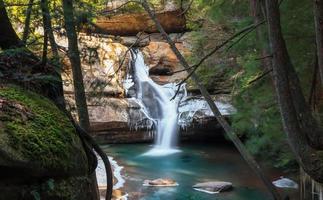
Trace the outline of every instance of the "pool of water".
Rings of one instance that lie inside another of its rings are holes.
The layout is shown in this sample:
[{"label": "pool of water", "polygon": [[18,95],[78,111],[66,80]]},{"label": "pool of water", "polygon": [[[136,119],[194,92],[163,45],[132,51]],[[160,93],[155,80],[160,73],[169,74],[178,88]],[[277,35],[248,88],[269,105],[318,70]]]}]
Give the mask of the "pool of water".
[{"label": "pool of water", "polygon": [[[221,200],[267,200],[271,199],[270,195],[265,189],[262,183],[242,159],[236,150],[230,146],[214,144],[202,145],[184,145],[180,146],[181,152],[175,154],[162,157],[153,157],[141,156],[152,147],[146,144],[135,144],[133,145],[109,145],[103,146],[104,151],[115,160],[119,166],[122,166],[121,175],[125,181],[122,188],[119,188],[123,194],[127,194],[127,200],[208,200],[212,199]],[[232,191],[215,194],[209,194],[193,190],[192,186],[199,182],[213,181],[215,180],[232,182],[234,187]],[[170,178],[175,180],[180,185],[176,187],[146,187],[142,185],[145,179],[156,179],[159,178]],[[99,184],[103,180],[99,177]]]}]

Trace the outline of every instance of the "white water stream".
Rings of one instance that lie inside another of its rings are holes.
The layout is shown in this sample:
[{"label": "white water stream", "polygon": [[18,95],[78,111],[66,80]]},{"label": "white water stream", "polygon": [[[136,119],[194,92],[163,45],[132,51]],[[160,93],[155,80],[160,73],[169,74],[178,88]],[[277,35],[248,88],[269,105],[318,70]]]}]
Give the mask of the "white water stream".
[{"label": "white water stream", "polygon": [[175,99],[171,100],[175,93],[177,89],[176,84],[172,83],[161,85],[154,82],[149,76],[149,68],[145,65],[143,56],[141,52],[133,52],[132,55],[134,63],[134,78],[136,86],[137,92],[137,100],[141,102],[150,118],[153,119],[157,135],[155,144],[153,149],[152,149],[143,155],[150,156],[162,156],[174,153],[179,152],[179,150],[175,148],[176,143],[176,139],[178,132],[179,128],[178,123],[178,105],[182,95],[177,95]]}]

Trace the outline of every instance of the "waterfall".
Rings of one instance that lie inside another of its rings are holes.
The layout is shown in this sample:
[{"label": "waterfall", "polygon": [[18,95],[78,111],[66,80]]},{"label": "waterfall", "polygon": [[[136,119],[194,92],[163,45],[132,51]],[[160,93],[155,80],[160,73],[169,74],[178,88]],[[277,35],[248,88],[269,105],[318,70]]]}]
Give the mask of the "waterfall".
[{"label": "waterfall", "polygon": [[141,52],[137,51],[132,51],[132,63],[134,70],[134,80],[136,87],[136,98],[144,108],[145,111],[150,119],[153,119],[155,131],[156,131],[155,144],[153,149],[143,155],[152,156],[161,156],[179,152],[179,150],[175,148],[176,144],[177,136],[179,129],[178,122],[178,105],[182,95],[177,95],[175,99],[171,100],[175,93],[177,89],[176,84],[172,83],[161,85],[154,82],[149,76],[149,68],[145,65],[143,56]]}]

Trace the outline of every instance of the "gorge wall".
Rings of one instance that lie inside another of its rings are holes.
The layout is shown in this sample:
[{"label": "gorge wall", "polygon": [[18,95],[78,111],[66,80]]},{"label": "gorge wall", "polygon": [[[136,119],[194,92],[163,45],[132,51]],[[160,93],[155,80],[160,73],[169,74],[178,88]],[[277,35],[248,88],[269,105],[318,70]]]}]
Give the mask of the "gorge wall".
[{"label": "gorge wall", "polygon": [[[133,98],[136,91],[134,86],[127,82],[127,78],[132,72],[130,61],[131,52],[129,48],[137,48],[143,53],[146,65],[149,66],[149,73],[151,78],[158,84],[165,84],[171,82],[179,82],[185,78],[187,74],[185,71],[177,72],[183,69],[176,57],[168,45],[158,33],[138,33],[137,29],[133,30],[136,35],[128,36],[119,36],[108,35],[111,27],[105,27],[104,34],[82,33],[79,37],[83,73],[92,134],[101,142],[116,143],[127,143],[152,141],[154,134],[152,121],[147,117],[139,103]],[[182,139],[199,139],[215,137],[221,135],[221,129],[209,109],[206,103],[195,91],[194,87],[188,90],[188,97],[180,103],[179,110],[179,124],[181,128],[180,134]],[[69,109],[76,113],[74,98],[73,83],[71,70],[67,62],[66,68],[62,74],[65,94]],[[191,46],[189,42],[192,34],[188,32],[186,33],[170,33],[171,37],[182,54],[189,57],[191,50]],[[228,104],[230,97],[219,94],[213,96],[224,115],[229,114],[235,110]],[[181,22],[173,25],[175,29],[183,28],[183,23]],[[65,38],[60,38],[60,45],[66,46],[67,42]],[[127,21],[124,13],[121,17],[123,23],[132,23],[132,21]],[[105,19],[105,24],[109,24],[109,19]],[[115,17],[112,22],[118,21]],[[146,25],[150,23],[146,22],[142,23]],[[144,18],[140,20],[149,20]],[[77,118],[76,114],[73,115]]]}]

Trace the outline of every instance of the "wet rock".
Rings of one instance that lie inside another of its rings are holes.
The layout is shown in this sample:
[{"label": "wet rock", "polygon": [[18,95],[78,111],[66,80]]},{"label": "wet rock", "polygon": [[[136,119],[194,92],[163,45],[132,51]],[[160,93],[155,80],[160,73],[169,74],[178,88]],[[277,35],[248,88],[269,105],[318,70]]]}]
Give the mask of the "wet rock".
[{"label": "wet rock", "polygon": [[154,67],[149,70],[149,74],[152,75],[158,75],[167,76],[172,75],[172,72],[170,68],[166,66],[162,66],[158,65],[159,66]]},{"label": "wet rock", "polygon": [[145,180],[143,184],[143,186],[147,186],[162,187],[171,187],[178,186],[178,183],[172,179],[166,178],[162,179],[164,178],[158,178],[160,179],[150,180]]},{"label": "wet rock", "polygon": [[[183,69],[176,56],[173,52],[168,44],[165,42],[158,41],[160,42],[150,42],[148,46],[142,48],[142,52],[144,56],[145,62],[148,66],[152,72],[160,71],[161,68],[163,71],[172,72],[178,71]],[[153,73],[151,77],[155,82],[163,84],[173,82],[178,82],[186,77],[187,73],[183,71],[178,73],[172,74],[171,75],[163,73]],[[176,47],[185,55],[189,55],[189,50],[181,43],[176,43]]]},{"label": "wet rock", "polygon": [[[207,103],[202,96],[189,96],[180,103],[178,111],[179,111],[179,124],[183,129],[200,125],[206,125],[210,122],[213,122],[215,118]],[[230,100],[230,96],[220,95],[216,95],[212,97],[215,103],[222,115],[227,116],[234,114],[237,110],[231,105]]]},{"label": "wet rock", "polygon": [[217,193],[227,191],[232,189],[233,187],[232,183],[228,182],[216,181],[211,181],[213,182],[208,182],[198,183],[193,186],[194,189],[202,192],[211,193]]},{"label": "wet rock", "polygon": [[296,189],[298,188],[298,184],[294,181],[288,178],[281,177],[277,180],[272,182],[276,187],[281,188],[292,188]]}]

